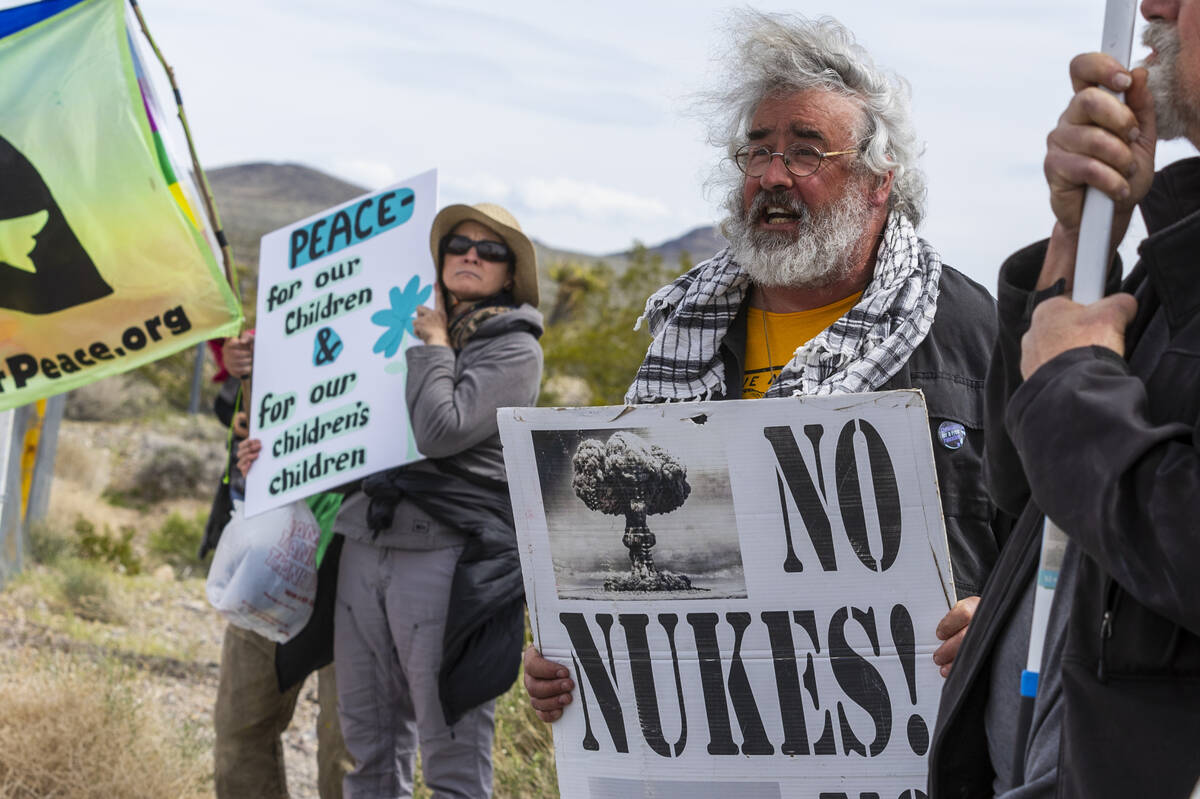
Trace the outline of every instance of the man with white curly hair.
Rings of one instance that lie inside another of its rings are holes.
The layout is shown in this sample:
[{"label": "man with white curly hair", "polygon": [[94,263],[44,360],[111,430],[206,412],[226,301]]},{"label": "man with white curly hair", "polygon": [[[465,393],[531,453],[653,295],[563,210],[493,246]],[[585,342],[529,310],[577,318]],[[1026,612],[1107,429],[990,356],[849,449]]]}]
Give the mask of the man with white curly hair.
[{"label": "man with white curly hair", "polygon": [[[830,18],[814,20],[749,12],[737,16],[726,86],[707,98],[715,113],[710,137],[726,154],[716,180],[727,187],[725,233],[731,245],[651,296],[645,311],[654,338],[625,400],[635,403],[830,394],[920,387],[925,395],[959,602],[937,628],[944,643],[933,656],[946,675],[1008,526],[989,501],[982,481],[983,383],[995,333],[995,307],[987,291],[942,262],[935,250],[914,232],[923,215],[924,189],[905,82],[878,67],[846,28]],[[574,686],[565,668],[544,659],[532,647],[526,654],[525,685],[542,720],[559,719]]]}]

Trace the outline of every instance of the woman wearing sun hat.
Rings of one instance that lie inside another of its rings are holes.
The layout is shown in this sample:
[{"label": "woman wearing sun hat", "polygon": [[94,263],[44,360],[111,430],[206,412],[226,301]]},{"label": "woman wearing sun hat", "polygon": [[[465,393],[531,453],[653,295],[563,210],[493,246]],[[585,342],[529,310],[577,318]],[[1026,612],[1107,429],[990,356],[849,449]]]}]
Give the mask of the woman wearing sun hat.
[{"label": "woman wearing sun hat", "polygon": [[436,796],[489,797],[492,790],[493,702],[516,678],[523,640],[523,591],[496,417],[497,408],[535,404],[542,368],[536,258],[533,246],[511,214],[496,204],[446,206],[434,220],[429,244],[440,275],[433,308],[420,308],[412,328],[425,345],[408,348],[406,399],[415,440],[426,460],[377,474],[364,481],[362,491],[347,498],[334,528],[346,537],[340,565],[334,632],[340,715],[347,748],[358,767],[345,778],[346,798],[411,796],[415,755],[419,744],[424,780]]}]

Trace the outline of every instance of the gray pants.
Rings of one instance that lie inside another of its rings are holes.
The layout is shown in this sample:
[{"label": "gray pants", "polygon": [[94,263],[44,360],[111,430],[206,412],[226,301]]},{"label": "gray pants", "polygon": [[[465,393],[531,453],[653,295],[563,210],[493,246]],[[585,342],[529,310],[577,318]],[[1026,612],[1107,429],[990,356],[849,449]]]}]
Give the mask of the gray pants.
[{"label": "gray pants", "polygon": [[346,746],[357,767],[344,778],[345,799],[404,799],[412,796],[415,758],[419,742],[424,780],[436,798],[488,799],[492,788],[491,752],[494,727],[494,701],[473,709],[452,727],[446,725],[439,700],[437,681],[451,581],[462,546],[420,551],[375,546],[347,538],[341,557],[335,618],[335,660],[338,672],[339,715]]}]

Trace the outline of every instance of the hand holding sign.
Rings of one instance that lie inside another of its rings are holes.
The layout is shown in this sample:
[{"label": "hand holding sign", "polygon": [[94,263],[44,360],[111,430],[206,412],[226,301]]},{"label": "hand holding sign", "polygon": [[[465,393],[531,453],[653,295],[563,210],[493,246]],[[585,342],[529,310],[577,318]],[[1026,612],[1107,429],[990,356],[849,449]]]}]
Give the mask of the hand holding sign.
[{"label": "hand holding sign", "polygon": [[545,722],[554,722],[561,717],[563,708],[572,701],[571,692],[574,688],[574,683],[570,680],[568,671],[564,666],[544,658],[536,647],[531,645],[525,649],[523,660],[524,673],[523,678],[524,686],[530,698],[530,702],[539,719]]},{"label": "hand holding sign", "polygon": [[979,596],[971,596],[957,602],[938,624],[935,634],[937,638],[943,642],[933,654],[933,660],[940,668],[941,675],[946,678],[951,670],[958,651],[965,637],[967,630],[980,601]]},{"label": "hand holding sign", "polygon": [[433,294],[434,300],[434,309],[419,305],[416,310],[417,315],[413,323],[413,331],[426,345],[445,346],[450,346],[448,331],[448,324],[442,287],[438,284],[434,288]]},{"label": "hand holding sign", "polygon": [[244,477],[248,475],[251,467],[258,458],[262,448],[261,441],[255,438],[243,440],[239,444],[237,450],[237,459],[236,466]]}]

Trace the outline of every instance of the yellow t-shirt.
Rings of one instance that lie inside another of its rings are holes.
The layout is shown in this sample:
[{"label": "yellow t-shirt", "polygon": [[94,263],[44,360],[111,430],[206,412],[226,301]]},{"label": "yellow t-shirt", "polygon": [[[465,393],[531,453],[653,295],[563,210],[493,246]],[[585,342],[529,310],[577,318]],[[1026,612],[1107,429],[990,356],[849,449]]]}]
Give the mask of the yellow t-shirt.
[{"label": "yellow t-shirt", "polygon": [[752,307],[748,308],[746,348],[742,398],[761,398],[787,363],[791,360],[796,350],[823,331],[852,308],[861,299],[862,291],[834,303],[813,309],[791,313],[771,313]]}]

